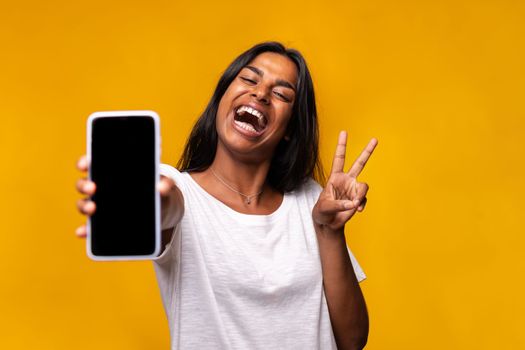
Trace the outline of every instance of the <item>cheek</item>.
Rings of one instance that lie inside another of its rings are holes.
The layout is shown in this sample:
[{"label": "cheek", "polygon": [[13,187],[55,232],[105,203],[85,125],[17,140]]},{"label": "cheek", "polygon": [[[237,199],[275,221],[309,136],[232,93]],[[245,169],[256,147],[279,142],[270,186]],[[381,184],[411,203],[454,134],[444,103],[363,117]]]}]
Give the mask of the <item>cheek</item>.
[{"label": "cheek", "polygon": [[229,90],[227,90],[220,100],[218,108],[218,114],[223,114],[227,111],[228,107],[231,103],[231,99],[229,95]]},{"label": "cheek", "polygon": [[285,128],[288,124],[291,118],[293,109],[291,106],[287,105],[285,106],[280,107],[282,108],[277,109],[276,114],[280,117],[278,118],[279,122],[279,125]]},{"label": "cheek", "polygon": [[243,89],[236,84],[232,83],[225,92],[221,99],[219,103],[217,119],[221,118],[225,118],[231,108],[233,104],[233,100],[237,97],[243,94]]}]

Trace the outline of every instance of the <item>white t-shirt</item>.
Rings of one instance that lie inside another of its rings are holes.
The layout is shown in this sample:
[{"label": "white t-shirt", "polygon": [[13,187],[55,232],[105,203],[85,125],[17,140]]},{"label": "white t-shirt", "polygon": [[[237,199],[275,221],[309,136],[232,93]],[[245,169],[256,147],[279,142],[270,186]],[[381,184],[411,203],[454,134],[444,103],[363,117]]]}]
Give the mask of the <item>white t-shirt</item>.
[{"label": "white t-shirt", "polygon": [[[286,194],[279,208],[270,215],[255,215],[243,214],[233,210],[208,193],[186,172],[182,173],[170,165],[161,164],[161,174],[172,178],[184,195],[184,214],[164,252],[155,260],[154,265],[169,325],[172,349],[302,349],[336,349],[324,292],[320,257],[311,215],[312,209],[322,189],[313,179],[297,190]],[[350,256],[358,281],[367,278],[350,251]],[[163,228],[173,227],[173,216],[163,221]]]}]

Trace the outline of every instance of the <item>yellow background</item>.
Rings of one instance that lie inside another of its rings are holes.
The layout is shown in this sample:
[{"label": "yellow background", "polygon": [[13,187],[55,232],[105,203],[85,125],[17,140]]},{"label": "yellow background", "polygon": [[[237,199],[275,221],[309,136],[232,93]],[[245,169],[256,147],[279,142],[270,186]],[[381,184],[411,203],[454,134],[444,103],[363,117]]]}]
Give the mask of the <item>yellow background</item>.
[{"label": "yellow background", "polygon": [[523,1],[496,0],[388,1],[209,1],[2,1],[0,5],[0,186],[0,349],[167,349],[170,340],[151,262],[95,263],[85,256],[85,242],[74,237],[74,229],[85,221],[76,211],[76,159],[85,152],[85,118],[95,110],[152,109],[160,113],[163,141],[163,162],[175,164],[194,120],[204,108],[222,71],[237,55],[257,42],[274,39],[301,50],[309,63],[315,83],[322,131],[321,145],[324,164],[328,169],[339,129],[349,130],[348,162],[353,160],[372,136],[380,142],[361,179],[371,185],[368,208],[347,225],[348,242],[369,277],[362,285],[370,311],[371,327],[368,349],[525,349],[524,226],[525,77],[524,70],[525,7]]}]

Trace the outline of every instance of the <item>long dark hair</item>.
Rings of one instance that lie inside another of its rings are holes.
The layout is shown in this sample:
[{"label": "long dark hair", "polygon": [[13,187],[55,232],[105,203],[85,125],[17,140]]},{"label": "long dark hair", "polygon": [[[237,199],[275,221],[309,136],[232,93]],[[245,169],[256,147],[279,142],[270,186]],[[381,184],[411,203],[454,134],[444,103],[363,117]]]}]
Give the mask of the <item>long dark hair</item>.
[{"label": "long dark hair", "polygon": [[204,171],[211,165],[214,159],[217,147],[218,136],[216,128],[216,116],[220,101],[230,84],[236,77],[242,68],[246,66],[259,55],[265,52],[271,52],[280,54],[292,60],[298,68],[298,79],[296,95],[291,118],[288,125],[287,134],[290,140],[281,140],[274,152],[267,179],[271,186],[282,192],[288,192],[297,188],[309,178],[313,178],[324,186],[325,179],[319,156],[319,131],[313,83],[306,63],[301,53],[294,49],[287,49],[279,42],[264,42],[254,46],[240,55],[230,64],[221,77],[208,105],[194,126],[185,146],[182,156],[177,165],[180,171]]}]

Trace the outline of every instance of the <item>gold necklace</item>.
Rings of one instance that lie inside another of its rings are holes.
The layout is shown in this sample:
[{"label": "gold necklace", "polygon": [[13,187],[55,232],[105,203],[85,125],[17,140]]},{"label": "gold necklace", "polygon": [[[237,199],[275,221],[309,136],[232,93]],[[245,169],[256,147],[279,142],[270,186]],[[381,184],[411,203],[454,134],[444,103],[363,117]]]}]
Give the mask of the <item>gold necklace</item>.
[{"label": "gold necklace", "polygon": [[246,198],[246,204],[250,204],[251,202],[251,198],[259,196],[263,191],[263,189],[259,192],[255,194],[249,195],[247,195],[235,189],[227,183],[214,171],[212,167],[210,167],[210,171],[211,170],[213,175],[223,184],[228,188],[233,191],[242,196]]}]

